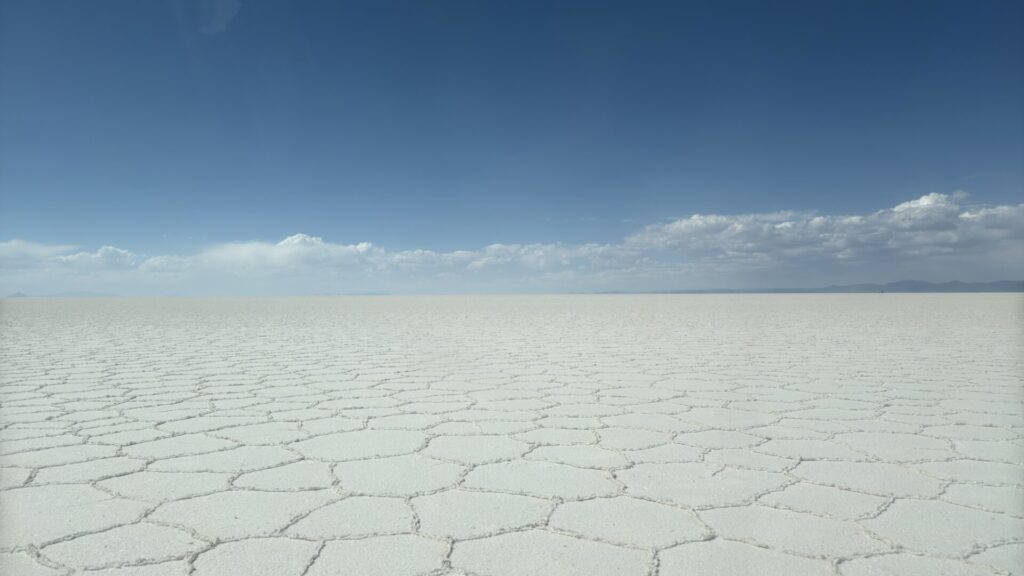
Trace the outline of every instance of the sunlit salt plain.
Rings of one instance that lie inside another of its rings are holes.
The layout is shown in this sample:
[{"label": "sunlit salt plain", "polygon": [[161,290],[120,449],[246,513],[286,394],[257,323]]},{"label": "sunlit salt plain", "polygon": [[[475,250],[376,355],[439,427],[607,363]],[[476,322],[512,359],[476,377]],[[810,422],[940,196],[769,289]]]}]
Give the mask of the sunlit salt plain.
[{"label": "sunlit salt plain", "polygon": [[259,575],[709,575],[983,575],[1024,573],[1024,360],[1021,355],[1024,300],[1020,295],[861,295],[393,297],[281,299],[112,299],[3,301],[0,364],[0,572],[6,576],[76,574],[96,576]]}]

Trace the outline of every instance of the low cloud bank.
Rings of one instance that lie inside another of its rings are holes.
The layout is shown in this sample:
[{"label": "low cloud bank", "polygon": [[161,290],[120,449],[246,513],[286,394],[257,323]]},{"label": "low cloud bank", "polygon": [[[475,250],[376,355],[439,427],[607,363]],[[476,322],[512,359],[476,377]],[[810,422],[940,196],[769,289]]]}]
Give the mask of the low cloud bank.
[{"label": "low cloud bank", "polygon": [[721,286],[804,286],[833,281],[887,281],[910,277],[935,280],[987,280],[1024,276],[1024,205],[972,206],[966,193],[951,194],[934,193],[869,214],[830,215],[813,212],[780,212],[731,215],[699,214],[646,226],[614,244],[492,244],[481,248],[443,252],[426,249],[391,251],[368,242],[342,244],[298,233],[276,242],[253,241],[216,244],[189,255],[144,255],[108,245],[91,252],[72,245],[53,245],[21,240],[0,241],[0,271],[5,289],[27,291],[47,285],[47,291],[90,289],[130,293],[330,293],[375,290],[398,292],[640,290]]}]

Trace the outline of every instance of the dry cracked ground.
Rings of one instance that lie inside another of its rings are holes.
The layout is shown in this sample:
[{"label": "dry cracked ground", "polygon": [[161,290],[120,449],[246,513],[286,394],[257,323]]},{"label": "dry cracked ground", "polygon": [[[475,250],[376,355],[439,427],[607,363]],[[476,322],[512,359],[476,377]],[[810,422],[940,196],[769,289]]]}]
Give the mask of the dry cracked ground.
[{"label": "dry cracked ground", "polygon": [[867,295],[434,297],[427,298],[4,300],[0,368],[0,572],[6,576],[85,574],[92,576],[337,575],[661,575],[1024,575],[1024,369],[1021,350],[1024,303],[1020,295]]}]

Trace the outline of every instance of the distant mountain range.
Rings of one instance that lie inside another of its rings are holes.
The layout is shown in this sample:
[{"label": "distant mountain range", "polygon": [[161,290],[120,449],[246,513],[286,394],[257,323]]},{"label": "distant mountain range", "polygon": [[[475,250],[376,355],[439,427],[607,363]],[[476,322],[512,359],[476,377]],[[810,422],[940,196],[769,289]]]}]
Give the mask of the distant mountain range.
[{"label": "distant mountain range", "polygon": [[627,293],[684,294],[731,294],[754,293],[928,293],[963,293],[1024,292],[1024,281],[1001,281],[977,283],[953,281],[954,282],[937,283],[914,280],[906,280],[882,284],[869,283],[846,285],[832,285],[820,288],[775,288],[729,289],[672,290],[641,292],[600,292],[604,294]]}]

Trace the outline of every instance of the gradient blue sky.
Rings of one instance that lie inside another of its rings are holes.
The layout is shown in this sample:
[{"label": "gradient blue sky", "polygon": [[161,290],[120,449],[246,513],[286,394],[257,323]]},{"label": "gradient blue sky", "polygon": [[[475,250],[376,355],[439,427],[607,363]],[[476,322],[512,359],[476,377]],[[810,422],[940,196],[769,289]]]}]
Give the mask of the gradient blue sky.
[{"label": "gradient blue sky", "polygon": [[[276,246],[283,238],[302,233],[339,247],[368,242],[392,253],[481,251],[488,245],[626,246],[646,230],[698,215],[761,215],[760,227],[779,211],[830,216],[871,215],[936,192],[957,205],[956,215],[978,209],[1020,208],[1024,179],[1024,4],[1017,2],[735,2],[544,2],[89,1],[10,0],[0,4],[0,239],[7,242],[5,288],[36,290],[43,284],[142,293],[232,291],[233,283],[196,276],[167,280],[100,280],[101,271],[55,272],[25,260],[96,254],[104,245],[126,252],[135,269],[152,257],[188,259],[230,246]],[[890,256],[840,275],[821,262],[807,262],[796,276],[687,274],[632,282],[560,284],[549,289],[698,287],[709,283],[811,283],[833,279],[884,280],[901,269]],[[346,281],[324,280],[325,287],[425,290],[500,289],[500,277],[485,285],[396,276],[386,286],[354,271]],[[1021,225],[1014,211],[1002,225],[1001,248],[1019,249]],[[970,278],[951,268],[946,279],[988,279],[1009,263],[999,260]],[[920,275],[940,279],[951,261],[939,261]],[[267,281],[267,292],[294,292],[296,288]],[[699,261],[690,254],[658,261]]]}]

